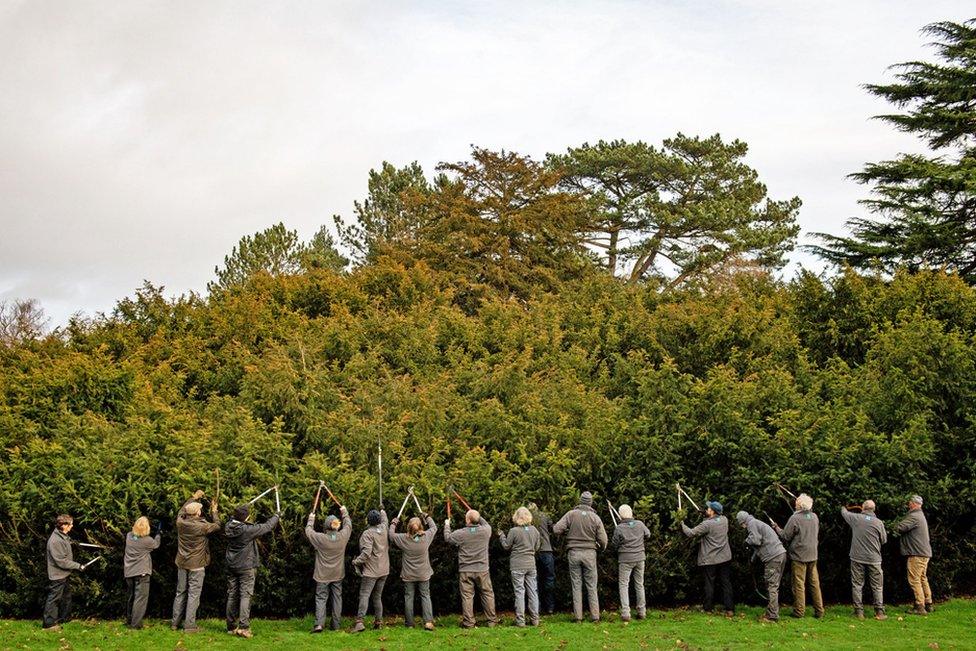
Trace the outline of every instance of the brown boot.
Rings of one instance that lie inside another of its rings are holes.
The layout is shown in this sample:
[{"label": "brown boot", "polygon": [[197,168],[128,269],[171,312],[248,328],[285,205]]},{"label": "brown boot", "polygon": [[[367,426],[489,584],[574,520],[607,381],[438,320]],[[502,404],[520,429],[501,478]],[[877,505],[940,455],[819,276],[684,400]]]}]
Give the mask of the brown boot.
[{"label": "brown boot", "polygon": [[888,618],[884,610],[882,609],[876,609],[875,614],[875,619],[880,621],[884,621]]},{"label": "brown boot", "polygon": [[434,630],[435,627],[433,622],[425,622],[424,627],[425,630],[430,631]]},{"label": "brown boot", "polygon": [[925,604],[925,608],[926,612],[930,613],[934,612],[934,606],[932,602],[928,602]]},{"label": "brown boot", "polygon": [[925,608],[923,604],[915,604],[912,609],[906,610],[907,614],[926,616],[928,613]]},{"label": "brown boot", "polygon": [[354,626],[351,632],[354,633],[359,633],[365,631],[366,629],[362,619],[358,617],[355,622]]}]

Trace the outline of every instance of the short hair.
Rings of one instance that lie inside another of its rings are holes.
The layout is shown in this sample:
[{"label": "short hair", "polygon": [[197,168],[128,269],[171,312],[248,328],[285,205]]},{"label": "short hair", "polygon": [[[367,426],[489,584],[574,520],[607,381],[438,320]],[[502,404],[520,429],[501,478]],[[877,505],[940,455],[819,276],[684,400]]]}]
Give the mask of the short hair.
[{"label": "short hair", "polygon": [[148,518],[144,516],[140,516],[134,523],[132,527],[132,533],[139,537],[147,536],[150,531],[150,524]]},{"label": "short hair", "polygon": [[813,499],[809,495],[805,493],[801,493],[796,499],[796,503],[797,507],[801,510],[811,510],[813,506]]},{"label": "short hair", "polygon": [[875,501],[869,499],[862,502],[862,510],[869,511],[874,511],[876,507]]},{"label": "short hair", "polygon": [[56,525],[59,529],[64,526],[73,524],[73,519],[71,515],[65,514],[61,514],[56,517]]},{"label": "short hair", "polygon": [[521,526],[526,526],[532,523],[532,515],[528,508],[521,506],[514,513],[512,517],[514,524]]},{"label": "short hair", "polygon": [[910,499],[909,501],[919,506],[923,506],[923,499],[921,496],[917,495],[913,495]]},{"label": "short hair", "polygon": [[631,507],[627,504],[623,504],[618,508],[619,517],[627,519],[633,519],[633,512]]},{"label": "short hair", "polygon": [[479,522],[481,518],[480,513],[473,509],[471,509],[466,512],[465,516],[465,520],[466,524],[473,524]]},{"label": "short hair", "polygon": [[408,534],[412,536],[421,533],[423,530],[423,526],[422,522],[420,518],[415,516],[409,519],[407,526]]},{"label": "short hair", "polygon": [[192,516],[195,515],[199,515],[202,511],[202,506],[200,502],[192,501],[185,505],[185,513]]}]

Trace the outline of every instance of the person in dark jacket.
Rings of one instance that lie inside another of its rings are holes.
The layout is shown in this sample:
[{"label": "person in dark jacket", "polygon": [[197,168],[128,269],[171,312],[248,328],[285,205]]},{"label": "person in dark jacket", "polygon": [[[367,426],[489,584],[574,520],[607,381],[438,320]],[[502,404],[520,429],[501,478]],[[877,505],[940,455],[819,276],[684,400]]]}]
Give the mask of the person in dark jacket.
[{"label": "person in dark jacket", "polygon": [[913,607],[908,614],[925,615],[933,610],[932,594],[927,577],[927,568],[932,554],[927,521],[922,509],[923,498],[914,494],[907,503],[908,514],[892,528],[894,535],[900,537],[900,553],[907,558],[907,567],[908,581],[914,595]]},{"label": "person in dark jacket", "polygon": [[572,591],[574,619],[577,623],[583,620],[583,598],[582,591],[585,584],[591,622],[600,621],[600,612],[597,587],[598,576],[597,565],[597,550],[602,551],[607,548],[608,538],[602,521],[592,507],[592,494],[588,491],[581,493],[579,505],[567,512],[553,527],[553,533],[557,535],[566,535],[569,568]]},{"label": "person in dark jacket", "polygon": [[126,623],[129,628],[141,629],[148,601],[152,563],[151,552],[159,547],[162,538],[158,530],[155,536],[150,536],[150,526],[148,518],[142,516],[136,520],[130,532],[126,535],[123,562],[123,574],[127,587]]},{"label": "person in dark jacket", "polygon": [[536,560],[535,555],[541,544],[541,537],[536,527],[532,525],[532,515],[526,507],[519,507],[513,515],[514,527],[506,534],[499,530],[499,537],[502,547],[510,552],[510,572],[514,591],[515,625],[521,627],[526,626],[526,601],[528,606],[529,622],[533,627],[539,624],[539,607],[537,587]]},{"label": "person in dark jacket", "polygon": [[704,590],[703,610],[710,613],[714,604],[714,592],[716,575],[721,583],[726,617],[731,617],[734,613],[734,601],[731,580],[731,550],[728,539],[728,520],[722,515],[723,507],[718,501],[706,501],[705,517],[702,522],[693,528],[688,527],[684,522],[684,512],[679,513],[680,523],[684,535],[690,538],[699,538],[699,547],[697,563],[703,570]]},{"label": "person in dark jacket", "polygon": [[532,515],[533,521],[540,534],[540,547],[536,555],[537,577],[541,614],[550,615],[555,611],[555,559],[551,542],[551,536],[553,523],[548,514],[540,510],[535,503],[530,503],[528,507]]},{"label": "person in dark jacket", "polygon": [[257,539],[273,531],[280,521],[280,514],[276,513],[260,524],[246,522],[251,511],[247,504],[236,507],[232,518],[225,525],[224,534],[227,540],[225,557],[227,577],[226,623],[228,632],[247,638],[253,637],[250,628],[250,608],[255,586],[257,568],[261,565],[259,552],[257,546]]},{"label": "person in dark jacket", "polygon": [[[437,530],[436,522],[424,512],[422,518],[414,517],[407,522],[407,533],[397,533],[398,518],[394,518],[389,525],[389,542],[401,550],[401,577],[404,587],[404,622],[407,627],[414,627],[414,606],[415,594],[419,592],[425,630],[433,630],[434,626],[430,590],[430,582],[433,572],[429,557],[429,549],[435,537]],[[426,521],[426,531],[423,525]]]},{"label": "person in dark jacket", "polygon": [[611,542],[618,549],[618,586],[620,602],[620,617],[623,622],[631,621],[629,590],[632,576],[633,580],[636,600],[636,619],[644,619],[646,615],[646,595],[644,587],[645,553],[645,541],[650,538],[650,532],[642,521],[634,519],[632,508],[624,503],[618,510],[621,519],[615,527]]},{"label": "person in dark jacket", "polygon": [[822,618],[825,614],[821,593],[817,563],[818,553],[819,520],[817,515],[812,511],[813,501],[809,495],[802,493],[795,500],[795,511],[788,521],[785,527],[781,528],[774,522],[772,526],[786,545],[791,563],[793,603],[792,617],[804,618],[806,590],[809,586],[811,601],[813,605],[815,618]]},{"label": "person in dark jacket", "polygon": [[357,633],[365,630],[364,620],[370,601],[372,601],[374,613],[373,629],[381,629],[383,624],[383,612],[382,595],[389,572],[389,558],[388,521],[386,511],[381,509],[380,511],[372,510],[367,514],[368,527],[361,535],[359,543],[360,553],[352,562],[361,576],[359,599],[355,625],[352,631]]},{"label": "person in dark jacket", "polygon": [[48,591],[43,614],[43,629],[48,630],[60,630],[60,625],[70,619],[71,603],[71,592],[69,582],[71,574],[76,571],[84,571],[82,565],[74,561],[69,533],[73,527],[73,518],[65,513],[57,516],[54,529],[47,542],[46,551],[47,572],[49,581]]},{"label": "person in dark jacket", "polygon": [[492,628],[498,624],[493,588],[490,573],[488,548],[493,527],[474,509],[467,511],[465,515],[465,527],[456,531],[452,529],[449,518],[444,524],[444,540],[458,549],[459,588],[461,601],[462,615],[460,624],[462,628],[474,628],[476,624],[474,613],[474,598],[476,589],[480,591],[482,608],[487,619],[487,625]]},{"label": "person in dark jacket", "polygon": [[867,499],[862,505],[861,513],[850,512],[846,507],[841,509],[842,517],[852,530],[850,550],[852,597],[855,617],[863,620],[863,590],[865,573],[868,575],[872,592],[876,620],[887,620],[883,599],[883,577],[881,547],[888,541],[884,524],[875,514],[875,502]]},{"label": "person in dark jacket", "polygon": [[755,518],[744,511],[739,511],[736,516],[736,520],[747,532],[746,545],[753,550],[753,557],[763,563],[764,569],[764,579],[767,590],[767,608],[759,620],[766,622],[779,622],[779,588],[786,560],[786,551],[778,536],[770,525]]},{"label": "person in dark jacket", "polygon": [[221,526],[217,512],[216,501],[211,502],[210,512],[213,522],[202,518],[202,505],[198,501],[205,493],[199,489],[181,508],[177,515],[176,526],[178,537],[178,548],[176,557],[177,575],[177,592],[174,600],[171,627],[175,631],[183,622],[185,633],[195,633],[199,630],[196,623],[196,615],[202,590],[206,567],[210,564],[209,535],[220,530]]},{"label": "person in dark jacket", "polygon": [[325,624],[328,602],[331,594],[332,609],[331,628],[334,632],[340,629],[342,606],[342,581],[345,575],[344,555],[352,530],[351,520],[345,506],[340,506],[341,521],[333,515],[328,515],[325,519],[323,532],[315,532],[314,527],[316,515],[310,512],[305,529],[305,535],[315,550],[315,562],[313,578],[316,583],[315,600],[315,623],[312,633],[321,633]]}]

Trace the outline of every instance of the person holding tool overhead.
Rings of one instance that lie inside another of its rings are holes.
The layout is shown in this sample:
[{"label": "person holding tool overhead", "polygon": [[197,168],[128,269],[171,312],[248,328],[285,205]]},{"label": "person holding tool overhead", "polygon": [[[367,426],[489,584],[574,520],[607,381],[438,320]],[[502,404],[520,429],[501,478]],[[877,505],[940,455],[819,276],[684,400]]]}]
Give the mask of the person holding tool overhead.
[{"label": "person holding tool overhead", "polygon": [[[311,633],[321,633],[324,627],[328,603],[331,598],[331,630],[338,631],[341,625],[342,601],[342,582],[345,575],[345,566],[344,562],[345,550],[351,537],[352,527],[351,519],[345,506],[341,505],[324,483],[320,482],[320,486],[307,521],[304,532],[307,539],[315,550],[315,561],[313,577],[316,584],[315,595],[315,623]],[[341,520],[332,514],[325,517],[323,532],[316,532],[314,528],[320,495],[323,487],[339,508]]]}]

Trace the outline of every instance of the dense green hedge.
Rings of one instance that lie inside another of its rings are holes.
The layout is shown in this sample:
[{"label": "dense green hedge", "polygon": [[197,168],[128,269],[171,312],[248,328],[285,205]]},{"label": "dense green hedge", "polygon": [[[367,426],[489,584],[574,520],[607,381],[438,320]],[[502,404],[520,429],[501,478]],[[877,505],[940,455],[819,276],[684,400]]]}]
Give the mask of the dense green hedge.
[{"label": "dense green hedge", "polygon": [[[58,335],[0,353],[0,615],[37,615],[45,586],[44,541],[54,514],[67,511],[77,518],[77,538],[114,545],[107,564],[80,577],[75,601],[82,610],[103,615],[122,613],[121,540],[137,514],[165,521],[164,547],[156,553],[151,612],[168,614],[175,580],[173,514],[195,487],[210,489],[218,466],[226,507],[281,480],[285,527],[266,543],[255,605],[258,614],[295,615],[312,609],[311,555],[301,531],[317,479],[324,478],[352,510],[358,535],[376,498],[376,440],[384,439],[387,507],[394,510],[409,484],[443,521],[445,487],[451,482],[493,522],[507,528],[512,509],[531,498],[556,515],[572,505],[580,489],[632,504],[653,532],[647,567],[649,596],[654,603],[691,602],[699,593],[693,549],[673,527],[676,480],[696,495],[785,520],[789,511],[772,486],[777,481],[812,494],[822,518],[821,568],[827,599],[847,600],[847,533],[836,512],[841,505],[874,498],[884,519],[896,518],[911,492],[925,495],[936,555],[931,576],[937,596],[976,589],[973,547],[976,292],[955,277],[936,274],[904,275],[887,282],[848,273],[825,281],[806,274],[786,285],[748,274],[715,280],[710,287],[665,295],[600,276],[574,281],[557,292],[527,301],[486,299],[476,308],[458,302],[451,283],[421,264],[408,268],[383,260],[342,276],[325,271],[282,278],[259,275],[244,287],[213,296],[169,301],[148,285],[105,318],[75,323]],[[440,540],[433,548],[436,611],[457,610],[454,554]],[[216,561],[208,573],[203,608],[209,615],[222,611],[222,542],[215,536]],[[896,544],[888,544],[885,566],[889,600],[907,595]],[[510,604],[507,560],[493,540],[493,574],[501,605]],[[739,531],[733,542],[740,595],[747,598],[753,587]],[[612,554],[603,556],[602,595],[608,606],[616,602]],[[399,611],[401,591],[393,581],[386,602]]]}]

